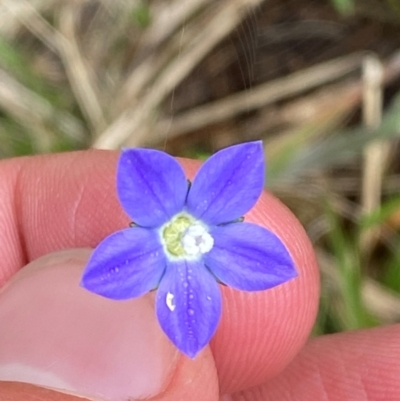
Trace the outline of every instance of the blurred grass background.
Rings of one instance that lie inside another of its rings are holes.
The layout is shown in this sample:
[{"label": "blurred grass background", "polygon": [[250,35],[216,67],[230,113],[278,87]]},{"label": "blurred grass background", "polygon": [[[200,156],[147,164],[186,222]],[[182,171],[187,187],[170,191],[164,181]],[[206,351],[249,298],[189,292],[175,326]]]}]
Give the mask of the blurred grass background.
[{"label": "blurred grass background", "polygon": [[149,146],[159,148],[178,156],[203,157],[229,144],[263,138],[268,164],[268,188],[285,202],[302,222],[315,246],[322,274],[322,293],[320,313],[314,330],[316,334],[360,328],[400,321],[400,165],[399,161],[400,109],[400,6],[396,0],[43,0],[0,0],[0,158],[90,148],[118,149],[122,146]]}]

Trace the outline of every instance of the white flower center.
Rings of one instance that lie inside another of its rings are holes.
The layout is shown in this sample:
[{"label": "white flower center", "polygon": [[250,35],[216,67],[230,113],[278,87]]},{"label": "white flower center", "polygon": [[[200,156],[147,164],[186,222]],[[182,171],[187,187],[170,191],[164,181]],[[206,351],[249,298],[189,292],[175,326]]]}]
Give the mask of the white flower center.
[{"label": "white flower center", "polygon": [[187,229],[183,235],[181,240],[182,246],[186,254],[195,256],[201,254],[209,252],[212,248],[214,244],[214,240],[210,234],[206,230],[202,225],[198,224],[193,224]]},{"label": "white flower center", "polygon": [[214,242],[212,236],[208,233],[207,226],[198,220],[188,214],[183,212],[175,216],[160,229],[160,236],[167,256],[172,258],[181,259],[196,259],[203,254],[208,252],[212,249]]}]

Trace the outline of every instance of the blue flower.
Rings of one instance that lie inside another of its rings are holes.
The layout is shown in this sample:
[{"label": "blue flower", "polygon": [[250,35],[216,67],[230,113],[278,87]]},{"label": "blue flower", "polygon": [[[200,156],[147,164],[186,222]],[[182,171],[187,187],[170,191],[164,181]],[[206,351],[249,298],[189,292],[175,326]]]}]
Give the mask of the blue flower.
[{"label": "blue flower", "polygon": [[265,170],[262,143],[258,141],[233,146],[220,151],[208,159],[200,168],[192,183],[188,182],[181,166],[174,158],[161,151],[146,149],[127,149],[122,151],[118,164],[117,179],[118,197],[124,209],[134,223],[133,227],[116,232],[103,240],[94,251],[84,272],[81,285],[94,293],[116,300],[124,300],[137,297],[156,289],[156,313],[162,329],[173,343],[186,355],[193,357],[208,344],[216,330],[221,314],[221,295],[218,282],[240,290],[253,291],[266,290],[297,276],[292,259],[280,239],[274,234],[261,226],[244,222],[242,216],[254,206],[263,191]]}]

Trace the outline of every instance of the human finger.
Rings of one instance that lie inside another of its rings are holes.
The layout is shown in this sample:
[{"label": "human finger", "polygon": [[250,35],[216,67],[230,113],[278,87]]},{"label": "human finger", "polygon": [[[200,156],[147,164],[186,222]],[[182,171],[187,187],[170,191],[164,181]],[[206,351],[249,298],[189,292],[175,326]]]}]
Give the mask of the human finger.
[{"label": "human finger", "polygon": [[154,296],[150,295],[124,302],[115,302],[89,293],[78,285],[90,253],[89,249],[78,249],[50,254],[31,263],[15,275],[0,292],[0,381],[0,399],[13,401],[40,400],[69,400],[56,392],[42,389],[52,389],[65,394],[101,401],[119,401],[147,399],[162,401],[174,401],[199,400],[218,401],[218,382],[213,358],[209,349],[204,350],[194,361],[178,352],[161,331],[154,313]]},{"label": "human finger", "polygon": [[311,401],[318,400],[341,401],[381,401],[400,400],[400,344],[399,340],[400,332],[400,325],[322,336],[311,341],[285,370],[282,374],[262,385],[226,397],[224,401]]},{"label": "human finger", "polygon": [[[120,207],[115,194],[115,172],[117,152],[89,151],[66,154],[10,160],[0,163],[0,194],[5,201],[0,207],[0,217],[5,223],[0,230],[0,238],[4,245],[0,250],[2,281],[6,280],[25,263],[49,252],[72,247],[95,247],[106,235],[128,225],[128,219]],[[253,210],[246,215],[246,219],[271,229],[284,241],[295,262],[300,277],[268,291],[252,293],[241,292],[223,287],[224,307],[221,322],[211,345],[217,368],[222,392],[230,392],[253,386],[280,372],[300,349],[307,337],[315,317],[319,289],[317,268],[312,248],[301,226],[289,211],[279,201],[265,192]],[[200,163],[183,159],[182,163],[189,177],[193,176]]]}]

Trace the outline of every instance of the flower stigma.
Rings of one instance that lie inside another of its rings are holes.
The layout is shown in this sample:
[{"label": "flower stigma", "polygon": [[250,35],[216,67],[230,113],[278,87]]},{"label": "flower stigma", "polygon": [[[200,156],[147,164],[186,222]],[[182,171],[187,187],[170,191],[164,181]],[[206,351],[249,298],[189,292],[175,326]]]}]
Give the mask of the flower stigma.
[{"label": "flower stigma", "polygon": [[193,255],[203,254],[209,252],[212,248],[214,243],[214,239],[212,237],[207,231],[203,225],[196,223],[188,228],[185,232],[182,238],[181,242],[186,254]]},{"label": "flower stigma", "polygon": [[208,252],[213,248],[214,240],[207,230],[207,227],[191,216],[185,213],[181,213],[172,218],[168,223],[161,228],[161,238],[166,252],[169,255],[176,258],[191,258],[196,257]]}]

